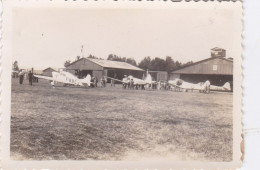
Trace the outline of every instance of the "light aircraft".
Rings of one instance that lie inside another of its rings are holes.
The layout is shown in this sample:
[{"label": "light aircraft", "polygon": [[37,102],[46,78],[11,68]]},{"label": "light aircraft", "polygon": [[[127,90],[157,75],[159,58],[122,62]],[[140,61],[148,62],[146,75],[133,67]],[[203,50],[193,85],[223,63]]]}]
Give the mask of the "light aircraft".
[{"label": "light aircraft", "polygon": [[39,78],[49,80],[53,82],[51,82],[52,86],[56,83],[55,82],[63,83],[65,87],[67,85],[72,85],[85,87],[89,87],[91,84],[91,76],[89,74],[85,77],[87,78],[81,79],[77,78],[76,76],[68,72],[64,71],[59,71],[61,72],[52,72],[52,77],[38,75],[34,75],[34,76]]},{"label": "light aircraft", "polygon": [[202,83],[193,84],[193,83],[186,82],[180,79],[174,79],[176,80],[172,80],[168,81],[168,83],[177,89],[182,89],[187,92],[189,90],[193,91],[194,90],[199,90],[200,92],[209,93],[210,87],[210,81],[207,80],[206,82]]},{"label": "light aircraft", "polygon": [[219,91],[231,91],[231,86],[229,82],[227,82],[222,86],[220,86],[210,85],[210,90]]},{"label": "light aircraft", "polygon": [[120,82],[124,85],[126,85],[131,82],[131,80],[133,81],[133,85],[136,87],[138,86],[142,86],[156,84],[156,81],[152,81],[152,78],[150,74],[147,74],[146,78],[144,80],[137,78],[134,77],[130,75],[131,76],[126,77],[121,80],[115,79],[116,78],[106,77],[109,79]]}]

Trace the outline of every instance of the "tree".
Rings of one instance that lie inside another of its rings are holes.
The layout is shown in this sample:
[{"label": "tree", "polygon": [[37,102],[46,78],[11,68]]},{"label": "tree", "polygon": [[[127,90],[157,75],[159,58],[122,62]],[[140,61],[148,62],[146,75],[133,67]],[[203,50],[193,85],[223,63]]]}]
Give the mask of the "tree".
[{"label": "tree", "polygon": [[18,61],[14,61],[13,65],[13,69],[12,67],[13,71],[16,71],[14,72],[13,72],[12,76],[14,77],[12,78],[17,78],[18,76],[19,69],[18,65]]},{"label": "tree", "polygon": [[93,56],[95,55],[90,54],[87,58],[99,59],[98,58],[98,57]]},{"label": "tree", "polygon": [[64,67],[66,67],[72,62],[70,60],[66,60],[64,64]]},{"label": "tree", "polygon": [[151,70],[158,71],[166,71],[166,64],[165,60],[158,57],[157,57],[151,61]]},{"label": "tree", "polygon": [[178,61],[176,61],[175,64],[175,69],[181,67],[182,63]]},{"label": "tree", "polygon": [[126,61],[126,63],[128,63],[132,65],[136,66],[136,61],[132,58],[127,58]]},{"label": "tree", "polygon": [[76,57],[76,61],[80,59],[82,57],[78,56]]},{"label": "tree", "polygon": [[107,60],[116,61],[121,61],[122,60],[121,57],[118,56],[114,54],[109,54],[108,58],[107,59]]},{"label": "tree", "polygon": [[193,61],[188,61],[188,62],[182,65],[182,66],[189,65],[193,63]]},{"label": "tree", "polygon": [[172,71],[175,67],[175,63],[173,59],[169,56],[167,56],[165,62],[165,66],[166,70],[168,73]]},{"label": "tree", "polygon": [[18,62],[19,61],[14,61],[13,66],[13,71],[19,71]]},{"label": "tree", "polygon": [[148,55],[148,57],[146,57],[142,60],[141,61],[138,65],[138,67],[143,68],[141,69],[148,70],[146,69],[150,70],[151,68],[151,59]]},{"label": "tree", "polygon": [[114,54],[109,54],[107,60],[116,61],[124,62],[128,63],[132,65],[135,65],[136,67],[136,61],[132,58],[121,57]]},{"label": "tree", "polygon": [[109,54],[107,60],[112,60],[113,58],[113,54]]}]

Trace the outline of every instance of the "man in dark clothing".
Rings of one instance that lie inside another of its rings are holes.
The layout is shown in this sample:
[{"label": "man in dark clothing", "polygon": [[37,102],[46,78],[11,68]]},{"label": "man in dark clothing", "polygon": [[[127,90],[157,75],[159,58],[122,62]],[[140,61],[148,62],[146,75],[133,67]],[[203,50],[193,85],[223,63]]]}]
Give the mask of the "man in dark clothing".
[{"label": "man in dark clothing", "polygon": [[98,82],[98,78],[96,76],[95,78],[95,87],[97,87]]},{"label": "man in dark clothing", "polygon": [[28,76],[30,85],[32,85],[33,75],[34,74],[30,71],[29,70]]},{"label": "man in dark clothing", "polygon": [[19,83],[22,84],[23,84],[24,74],[25,73],[21,70],[20,69],[19,76]]},{"label": "man in dark clothing", "polygon": [[91,79],[91,86],[92,88],[96,86],[95,85],[96,81],[94,75]]}]

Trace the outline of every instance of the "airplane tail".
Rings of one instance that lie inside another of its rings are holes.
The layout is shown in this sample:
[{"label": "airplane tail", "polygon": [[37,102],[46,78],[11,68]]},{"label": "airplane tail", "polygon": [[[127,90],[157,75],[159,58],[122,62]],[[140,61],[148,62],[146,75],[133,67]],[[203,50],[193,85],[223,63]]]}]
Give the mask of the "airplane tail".
[{"label": "airplane tail", "polygon": [[145,79],[145,82],[152,82],[152,76],[148,73]]},{"label": "airplane tail", "polygon": [[210,87],[210,81],[208,79],[202,86],[205,93],[209,93]]},{"label": "airplane tail", "polygon": [[89,87],[91,84],[91,75],[89,74],[81,81],[84,85],[85,84]]},{"label": "airplane tail", "polygon": [[226,82],[222,87],[226,90],[231,91],[231,87],[229,82]]}]

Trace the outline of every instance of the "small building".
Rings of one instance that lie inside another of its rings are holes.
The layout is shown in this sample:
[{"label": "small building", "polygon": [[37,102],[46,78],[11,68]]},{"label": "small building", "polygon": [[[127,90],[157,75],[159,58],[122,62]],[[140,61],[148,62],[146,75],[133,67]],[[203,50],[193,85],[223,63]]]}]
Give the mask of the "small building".
[{"label": "small building", "polygon": [[203,60],[187,65],[186,65],[171,72],[170,77],[171,81],[177,78],[179,78],[185,81],[195,83],[204,82],[208,80],[212,83],[210,84],[221,86],[225,84],[223,83],[230,82],[230,83],[232,87],[233,81],[233,60],[227,59],[223,57],[212,57],[207,59]]},{"label": "small building", "polygon": [[52,77],[52,72],[58,72],[56,70],[50,67],[47,68],[43,70],[42,69],[42,74],[43,76],[47,76]]},{"label": "small building", "polygon": [[214,47],[216,48],[211,49],[211,57],[224,57],[222,58],[226,57],[226,50],[218,47]]},{"label": "small building", "polygon": [[[87,76],[88,73],[89,75],[97,77],[99,81],[103,77],[101,76],[106,76],[114,78],[121,80],[123,79],[124,75],[131,75],[137,78],[142,78],[144,73],[144,70],[132,65],[125,62],[114,61],[108,60],[97,59],[89,58],[82,58],[78,60],[77,60],[66,66],[66,71],[71,73],[75,75],[79,78],[83,78]],[[108,82],[110,82],[109,79]]]},{"label": "small building", "polygon": [[168,79],[168,73],[165,71],[149,71],[149,75],[150,73],[153,79],[153,81],[158,81],[156,82],[161,81],[167,81]]},{"label": "small building", "polygon": [[33,74],[38,75],[42,75],[43,74],[43,70],[33,70]]}]

